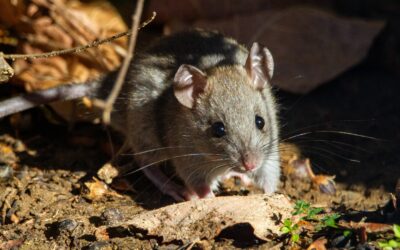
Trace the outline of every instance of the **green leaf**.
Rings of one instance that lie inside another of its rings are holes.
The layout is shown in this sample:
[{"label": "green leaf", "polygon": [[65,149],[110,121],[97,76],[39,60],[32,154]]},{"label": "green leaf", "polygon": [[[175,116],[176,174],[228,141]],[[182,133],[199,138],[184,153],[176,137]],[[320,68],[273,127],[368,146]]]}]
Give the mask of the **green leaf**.
[{"label": "green leaf", "polygon": [[308,212],[307,211],[307,216],[303,219],[309,220],[313,220],[317,214],[318,214],[324,210],[321,208],[310,208]]},{"label": "green leaf", "polygon": [[292,221],[289,219],[285,219],[283,223],[283,225],[289,228],[293,227],[292,226]]},{"label": "green leaf", "polygon": [[300,235],[298,234],[292,234],[291,241],[295,243],[299,241],[300,237]]},{"label": "green leaf", "polygon": [[394,224],[393,226],[393,230],[396,238],[400,238],[400,225]]},{"label": "green leaf", "polygon": [[352,235],[352,231],[350,230],[344,230],[343,232],[343,236],[348,237]]},{"label": "green leaf", "polygon": [[280,231],[284,234],[286,234],[290,232],[291,231],[290,228],[289,228],[285,226],[281,228]]},{"label": "green leaf", "polygon": [[378,246],[382,248],[390,247],[388,242],[378,242]]},{"label": "green leaf", "polygon": [[302,200],[297,200],[295,204],[294,211],[292,214],[294,215],[298,215],[304,213],[310,208],[310,204]]},{"label": "green leaf", "polygon": [[393,239],[390,239],[392,240],[388,240],[390,241],[388,242],[390,247],[400,247],[400,243]]},{"label": "green leaf", "polygon": [[325,216],[325,217],[321,219],[324,224],[324,226],[328,227],[337,228],[339,227],[336,224],[336,220],[341,217],[339,214],[333,213],[335,214]]}]

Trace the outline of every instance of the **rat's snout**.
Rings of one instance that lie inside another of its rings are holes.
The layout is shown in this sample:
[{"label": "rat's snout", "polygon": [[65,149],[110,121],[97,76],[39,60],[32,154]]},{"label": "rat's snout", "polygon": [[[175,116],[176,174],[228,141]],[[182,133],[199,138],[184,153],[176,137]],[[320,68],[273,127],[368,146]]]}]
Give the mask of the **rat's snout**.
[{"label": "rat's snout", "polygon": [[245,171],[253,171],[258,165],[260,160],[259,159],[258,155],[252,152],[244,152],[246,153],[242,154],[241,159],[242,165]]}]

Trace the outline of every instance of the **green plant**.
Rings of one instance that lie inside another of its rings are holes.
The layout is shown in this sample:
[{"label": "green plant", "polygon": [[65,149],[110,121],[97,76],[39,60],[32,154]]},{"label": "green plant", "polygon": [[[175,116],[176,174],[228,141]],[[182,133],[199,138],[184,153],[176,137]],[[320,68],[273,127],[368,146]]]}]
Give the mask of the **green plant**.
[{"label": "green plant", "polygon": [[336,220],[340,218],[342,216],[338,215],[340,214],[335,213],[328,215],[327,215],[321,219],[321,220],[323,227],[339,228],[338,227],[336,223]]},{"label": "green plant", "polygon": [[[294,223],[291,219],[285,219],[281,228],[281,232],[285,234],[291,234],[291,242],[295,243],[300,240],[300,236],[299,229],[300,229],[299,222],[307,221],[317,223],[317,226],[315,227],[316,231],[320,231],[322,229],[327,227],[334,228],[339,228],[336,222],[340,215],[336,213],[325,216],[321,218],[316,216],[324,210],[321,208],[317,208],[313,207],[308,203],[302,200],[296,201],[292,215],[299,215],[301,216],[298,223]],[[345,234],[349,235],[352,234],[348,232]]]},{"label": "green plant", "polygon": [[[341,217],[339,214],[335,213],[328,215],[326,215],[323,217],[318,221],[318,225],[316,227],[316,231],[319,231],[325,228],[335,228],[335,229],[339,228],[336,221],[337,221],[337,219]],[[348,232],[343,232],[344,234],[350,235],[350,233]],[[348,237],[346,235],[344,236]]]},{"label": "green plant", "polygon": [[387,241],[378,242],[379,247],[380,247],[385,250],[391,250],[395,249],[400,248],[400,225],[394,224],[393,226],[393,230],[395,238]]},{"label": "green plant", "polygon": [[304,220],[314,220],[316,215],[323,211],[323,209],[321,208],[317,208],[313,207],[312,208],[310,204],[302,200],[298,200],[295,204],[293,215],[298,215],[303,214],[304,216],[300,218]]},{"label": "green plant", "polygon": [[298,242],[300,238],[300,236],[298,232],[297,232],[299,227],[298,224],[294,223],[289,219],[285,219],[281,228],[281,232],[285,234],[290,234],[291,236],[291,241],[294,243]]}]

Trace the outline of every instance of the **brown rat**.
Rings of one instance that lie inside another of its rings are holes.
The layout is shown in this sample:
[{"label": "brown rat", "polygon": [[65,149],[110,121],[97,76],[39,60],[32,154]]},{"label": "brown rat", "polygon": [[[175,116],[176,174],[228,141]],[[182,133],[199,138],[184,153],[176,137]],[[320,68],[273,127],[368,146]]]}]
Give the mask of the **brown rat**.
[{"label": "brown rat", "polygon": [[[221,178],[228,174],[232,174],[250,178],[258,186],[268,193],[274,192],[278,186],[280,171],[278,145],[278,126],[275,101],[271,92],[270,81],[273,70],[273,59],[267,48],[260,48],[256,42],[249,52],[235,41],[213,32],[197,31],[189,31],[162,38],[153,44],[144,52],[136,57],[130,69],[114,115],[115,126],[123,129],[136,161],[145,173],[160,190],[178,200],[213,196],[213,192]],[[184,188],[174,183],[163,174],[159,166],[167,160],[171,162],[177,174],[185,184]]]},{"label": "brown rat", "polygon": [[[127,143],[139,166],[150,180],[164,193],[173,197],[177,200],[186,200],[198,197],[211,197],[219,182],[223,177],[235,175],[247,181],[251,181],[267,193],[275,192],[279,181],[280,171],[278,144],[278,123],[276,117],[277,108],[271,90],[270,83],[274,66],[272,57],[269,51],[255,43],[249,52],[235,41],[217,33],[196,30],[185,32],[162,38],[151,45],[143,52],[137,55],[131,64],[124,85],[112,114],[112,126],[123,133],[126,137]],[[38,103],[45,103],[43,96],[53,101],[57,97],[64,99],[69,99],[87,95],[98,97],[107,93],[113,81],[107,80],[109,76],[101,80],[101,84],[81,85],[71,85],[38,93],[34,97]],[[160,168],[167,160],[171,163],[177,176],[181,178],[185,186],[180,186],[167,177]],[[31,94],[30,98],[22,97],[5,101],[0,106],[0,115],[5,115],[12,105],[24,99],[29,105],[33,102]],[[16,111],[21,109],[15,104],[12,109]]]}]

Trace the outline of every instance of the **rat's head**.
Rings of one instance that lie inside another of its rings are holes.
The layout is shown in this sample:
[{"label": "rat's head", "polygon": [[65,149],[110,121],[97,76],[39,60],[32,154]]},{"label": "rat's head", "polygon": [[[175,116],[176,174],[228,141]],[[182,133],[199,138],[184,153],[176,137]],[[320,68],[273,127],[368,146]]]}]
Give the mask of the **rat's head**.
[{"label": "rat's head", "polygon": [[278,135],[274,103],[269,84],[273,71],[273,60],[269,51],[265,48],[261,48],[255,43],[252,47],[247,58],[245,65],[221,66],[206,73],[193,66],[183,64],[178,70],[174,79],[174,94],[179,103],[190,112],[188,117],[196,130],[192,139],[198,150],[223,155],[219,158],[227,158],[233,162],[229,167],[234,167],[235,171],[252,172],[262,166],[272,153],[276,154],[277,139]]}]

